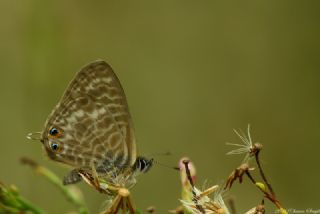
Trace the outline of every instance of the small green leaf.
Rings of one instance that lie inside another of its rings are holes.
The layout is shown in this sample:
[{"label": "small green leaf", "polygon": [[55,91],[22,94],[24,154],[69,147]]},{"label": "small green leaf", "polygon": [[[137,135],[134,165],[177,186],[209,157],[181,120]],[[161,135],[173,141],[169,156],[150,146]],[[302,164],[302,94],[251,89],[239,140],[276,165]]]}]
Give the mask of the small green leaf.
[{"label": "small green leaf", "polygon": [[287,209],[282,208],[279,209],[280,214],[287,214],[289,213],[285,210]]},{"label": "small green leaf", "polygon": [[264,192],[266,192],[266,188],[264,184],[261,182],[256,182],[255,185]]}]

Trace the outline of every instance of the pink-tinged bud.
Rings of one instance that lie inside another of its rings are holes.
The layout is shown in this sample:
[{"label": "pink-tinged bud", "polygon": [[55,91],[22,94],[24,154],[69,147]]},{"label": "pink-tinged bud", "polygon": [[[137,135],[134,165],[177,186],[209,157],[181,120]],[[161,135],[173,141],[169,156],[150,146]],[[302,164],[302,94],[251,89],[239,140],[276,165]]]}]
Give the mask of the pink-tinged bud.
[{"label": "pink-tinged bud", "polygon": [[188,157],[184,157],[180,159],[179,163],[180,175],[182,186],[181,199],[184,201],[188,202],[192,202],[193,194],[193,186],[195,182],[196,178],[196,170],[193,164]]},{"label": "pink-tinged bud", "polygon": [[186,163],[187,163],[190,173],[193,184],[195,184],[196,180],[196,169],[194,165],[190,160],[188,157],[184,157],[180,159],[179,164],[180,174],[182,186],[190,186],[190,183],[188,179],[186,168]]}]

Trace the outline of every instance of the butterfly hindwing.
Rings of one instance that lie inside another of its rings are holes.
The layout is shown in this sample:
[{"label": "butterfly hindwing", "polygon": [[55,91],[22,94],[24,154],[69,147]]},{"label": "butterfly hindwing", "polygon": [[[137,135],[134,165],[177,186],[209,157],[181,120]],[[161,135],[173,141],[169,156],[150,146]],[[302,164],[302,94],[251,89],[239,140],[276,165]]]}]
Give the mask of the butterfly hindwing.
[{"label": "butterfly hindwing", "polygon": [[125,95],[118,79],[109,65],[103,61],[96,61],[86,66],[79,71],[68,87],[63,96],[47,120],[42,135],[42,140],[50,158],[71,165],[79,167],[89,168],[93,165],[98,169],[104,169],[115,168],[120,170],[130,167],[134,164],[136,157],[136,147],[133,126]]}]

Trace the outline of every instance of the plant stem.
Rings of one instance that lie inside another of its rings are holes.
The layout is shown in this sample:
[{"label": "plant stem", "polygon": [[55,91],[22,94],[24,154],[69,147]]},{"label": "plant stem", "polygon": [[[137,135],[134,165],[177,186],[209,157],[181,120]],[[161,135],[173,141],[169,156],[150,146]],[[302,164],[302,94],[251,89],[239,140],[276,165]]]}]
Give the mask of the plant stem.
[{"label": "plant stem", "polygon": [[22,197],[20,196],[19,195],[16,199],[24,208],[25,209],[32,212],[32,213],[37,214],[44,214],[44,212],[38,208],[33,205],[33,204]]},{"label": "plant stem", "polygon": [[67,200],[74,204],[77,207],[79,214],[87,214],[89,213],[87,208],[85,204],[82,199],[81,195],[77,192],[73,191],[72,189],[67,187],[63,185],[59,177],[56,176],[53,172],[46,168],[39,165],[34,161],[28,158],[21,158],[21,162],[30,166],[38,173],[43,176],[47,179],[53,184],[60,189],[61,192],[66,196]]},{"label": "plant stem", "polygon": [[255,159],[258,166],[259,170],[261,176],[268,188],[272,196],[275,198],[275,193],[271,185],[268,181],[262,168],[260,161],[259,154],[261,152],[257,151],[259,152],[255,153]]}]

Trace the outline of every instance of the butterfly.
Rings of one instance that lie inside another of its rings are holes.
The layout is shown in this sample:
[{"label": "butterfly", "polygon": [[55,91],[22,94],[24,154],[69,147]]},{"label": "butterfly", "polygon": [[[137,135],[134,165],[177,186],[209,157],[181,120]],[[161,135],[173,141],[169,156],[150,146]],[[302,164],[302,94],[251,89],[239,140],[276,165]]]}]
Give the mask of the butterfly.
[{"label": "butterfly", "polygon": [[[73,167],[72,171],[64,177],[63,184],[67,185],[76,183],[84,179],[89,180],[91,184],[95,178],[104,179],[107,183],[124,186],[128,183],[135,183],[135,175],[146,172],[151,168],[153,161],[137,155],[136,142],[132,119],[129,110],[125,94],[119,80],[111,67],[104,60],[98,60],[83,67],[76,75],[70,83],[59,102],[48,117],[45,123],[44,128],[39,134],[38,140],[42,142],[44,148],[49,158],[55,161],[63,163]],[[30,133],[27,138],[35,139],[35,133]]]}]

